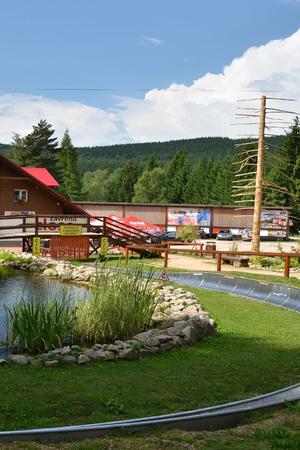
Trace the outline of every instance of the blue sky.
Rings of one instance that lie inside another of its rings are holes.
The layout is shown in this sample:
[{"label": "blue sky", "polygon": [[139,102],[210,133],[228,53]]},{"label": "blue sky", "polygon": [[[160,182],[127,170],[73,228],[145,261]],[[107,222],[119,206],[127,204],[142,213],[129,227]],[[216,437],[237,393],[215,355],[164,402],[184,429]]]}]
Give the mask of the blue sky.
[{"label": "blue sky", "polygon": [[[10,95],[23,94],[61,101],[71,101],[98,108],[106,112],[117,112],[118,116],[114,118],[114,126],[119,132],[115,141],[136,141],[152,137],[149,132],[134,137],[122,124],[124,108],[132,107],[135,98],[143,99],[146,92],[134,90],[139,88],[166,89],[174,82],[188,86],[208,73],[221,74],[224,67],[243,54],[250,47],[258,47],[274,40],[287,38],[298,30],[300,23],[300,1],[294,0],[79,0],[10,0],[1,2],[0,52],[1,58],[0,95]],[[112,88],[117,90],[110,92],[38,91],[39,88]],[[17,119],[14,131],[26,131],[31,116],[27,109],[20,130]],[[7,140],[7,136],[1,137],[1,122],[7,124],[6,112],[0,109],[0,141]],[[113,130],[103,142],[114,141]],[[178,137],[178,132],[174,132],[174,138]],[[172,136],[172,130],[165,137]],[[71,128],[76,125],[72,121]]]}]

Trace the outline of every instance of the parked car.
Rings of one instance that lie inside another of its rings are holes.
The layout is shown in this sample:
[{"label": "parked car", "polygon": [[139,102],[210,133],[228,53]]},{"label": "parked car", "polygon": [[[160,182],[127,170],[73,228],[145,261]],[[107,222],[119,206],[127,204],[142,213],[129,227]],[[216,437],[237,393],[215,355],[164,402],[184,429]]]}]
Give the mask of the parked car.
[{"label": "parked car", "polygon": [[172,240],[177,240],[176,231],[164,231],[160,233],[154,233],[156,234],[154,235],[162,240],[167,240],[165,241]]},{"label": "parked car", "polygon": [[216,237],[217,240],[233,240],[233,233],[229,230],[220,230]]}]

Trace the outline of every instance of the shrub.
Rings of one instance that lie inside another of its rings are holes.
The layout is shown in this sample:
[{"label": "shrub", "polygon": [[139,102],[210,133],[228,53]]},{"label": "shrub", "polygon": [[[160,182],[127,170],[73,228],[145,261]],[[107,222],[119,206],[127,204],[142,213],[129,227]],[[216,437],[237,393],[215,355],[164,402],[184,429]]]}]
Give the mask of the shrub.
[{"label": "shrub", "polygon": [[179,237],[181,240],[191,242],[196,240],[199,238],[198,227],[194,225],[186,225],[179,235]]},{"label": "shrub", "polygon": [[33,353],[48,351],[49,349],[63,346],[72,342],[75,319],[75,308],[68,299],[62,301],[57,299],[44,301],[32,298],[30,301],[21,301],[12,307],[6,306],[6,310],[8,327],[8,333],[13,345],[18,347],[20,351],[26,351]]},{"label": "shrub", "polygon": [[271,267],[278,268],[282,268],[283,266],[283,258],[279,257],[270,257],[258,256],[254,256],[250,258],[250,260],[251,264],[258,265],[259,265],[264,268]]},{"label": "shrub", "polygon": [[103,342],[112,342],[117,339],[128,339],[146,328],[149,324],[153,315],[157,302],[156,293],[151,284],[151,280],[153,273],[148,273],[148,277],[143,279],[142,266],[129,271],[127,268],[125,271],[115,271],[107,270],[104,266],[98,274],[94,290],[93,290],[91,299],[83,301],[77,304],[76,317],[76,337],[83,342]]}]

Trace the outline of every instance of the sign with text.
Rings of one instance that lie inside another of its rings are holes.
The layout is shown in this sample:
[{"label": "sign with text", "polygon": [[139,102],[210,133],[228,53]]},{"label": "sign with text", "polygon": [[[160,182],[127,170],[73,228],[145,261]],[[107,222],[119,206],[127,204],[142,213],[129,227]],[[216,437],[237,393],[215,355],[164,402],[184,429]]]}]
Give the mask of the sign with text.
[{"label": "sign with text", "polygon": [[41,238],[39,237],[33,237],[32,254],[34,256],[38,256],[40,255],[41,245]]},{"label": "sign with text", "polygon": [[103,257],[104,256],[107,254],[109,246],[109,242],[107,237],[101,237],[101,240],[100,253]]},{"label": "sign with text", "polygon": [[60,235],[63,236],[81,236],[82,234],[82,225],[60,225]]},{"label": "sign with text", "polygon": [[168,225],[184,226],[188,225],[205,226],[210,226],[211,218],[211,212],[210,208],[191,208],[182,207],[174,209],[168,209]]}]

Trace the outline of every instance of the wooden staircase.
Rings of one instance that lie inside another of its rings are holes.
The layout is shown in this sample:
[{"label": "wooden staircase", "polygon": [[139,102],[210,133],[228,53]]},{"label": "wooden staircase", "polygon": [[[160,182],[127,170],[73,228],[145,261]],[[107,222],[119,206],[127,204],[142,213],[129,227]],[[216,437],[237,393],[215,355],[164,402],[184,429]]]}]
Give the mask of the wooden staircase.
[{"label": "wooden staircase", "polygon": [[128,225],[124,224],[118,220],[107,217],[95,217],[94,219],[100,223],[96,225],[90,224],[90,231],[99,234],[99,236],[103,236],[108,237],[110,243],[116,246],[120,246],[124,248],[129,245],[133,246],[135,245],[139,246],[144,245],[153,245],[153,252],[137,248],[136,252],[144,256],[149,256],[154,253],[155,246],[161,246],[161,239],[156,236]]}]

